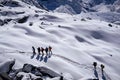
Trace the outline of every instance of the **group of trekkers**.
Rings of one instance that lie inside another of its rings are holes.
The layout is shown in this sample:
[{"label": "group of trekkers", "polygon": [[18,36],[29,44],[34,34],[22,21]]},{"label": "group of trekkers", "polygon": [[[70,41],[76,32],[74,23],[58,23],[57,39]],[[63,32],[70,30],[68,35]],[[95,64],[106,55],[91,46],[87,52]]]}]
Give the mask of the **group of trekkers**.
[{"label": "group of trekkers", "polygon": [[[93,62],[94,70],[94,74],[96,78],[94,79],[91,80],[99,80],[99,77],[97,71],[98,67],[97,69],[97,62]],[[106,78],[104,72],[105,65],[101,64],[100,66],[102,75],[102,79],[105,80],[106,80]]]},{"label": "group of trekkers", "polygon": [[[52,55],[52,47],[50,46],[45,48],[42,47],[38,47],[37,50],[38,54],[44,56],[46,53],[46,57],[48,55]],[[32,46],[33,55],[34,54],[36,54],[36,51],[34,46]]]},{"label": "group of trekkers", "polygon": [[[101,69],[101,70],[103,74],[103,69],[106,67],[102,64],[100,65]],[[97,62],[93,62],[93,65],[96,70],[97,64]]]}]

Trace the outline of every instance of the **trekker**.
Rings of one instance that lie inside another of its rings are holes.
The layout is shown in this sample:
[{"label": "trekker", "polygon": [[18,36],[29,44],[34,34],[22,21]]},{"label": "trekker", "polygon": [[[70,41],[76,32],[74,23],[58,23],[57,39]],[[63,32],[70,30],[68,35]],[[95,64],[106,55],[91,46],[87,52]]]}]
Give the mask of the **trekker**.
[{"label": "trekker", "polygon": [[32,50],[34,54],[36,54],[34,46],[32,46]]},{"label": "trekker", "polygon": [[50,45],[48,48],[49,53],[49,57],[51,57],[52,53],[52,47]]},{"label": "trekker", "polygon": [[60,79],[61,80],[63,80],[63,74],[61,72]]},{"label": "trekker", "polygon": [[99,66],[101,66],[101,70],[103,73],[103,69],[106,67],[102,64]]},{"label": "trekker", "polygon": [[52,47],[50,45],[48,49],[50,51],[48,52],[52,54]]},{"label": "trekker", "polygon": [[46,46],[45,50],[47,56],[48,54],[48,48]]},{"label": "trekker", "polygon": [[97,62],[93,62],[93,65],[96,70]]},{"label": "trekker", "polygon": [[40,54],[40,47],[38,47],[37,49],[38,51],[39,56]]},{"label": "trekker", "polygon": [[49,57],[51,57],[52,53],[52,47],[50,45],[48,48],[49,53]]},{"label": "trekker", "polygon": [[42,46],[41,49],[42,55],[44,55],[44,48]]}]

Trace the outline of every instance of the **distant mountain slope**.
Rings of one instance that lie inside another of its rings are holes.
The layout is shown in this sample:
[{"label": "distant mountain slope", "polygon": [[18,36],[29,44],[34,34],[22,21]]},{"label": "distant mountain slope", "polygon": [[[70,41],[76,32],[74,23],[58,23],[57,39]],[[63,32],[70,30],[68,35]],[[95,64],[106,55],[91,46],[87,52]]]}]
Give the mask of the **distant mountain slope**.
[{"label": "distant mountain slope", "polygon": [[110,11],[115,12],[119,12],[120,8],[119,6],[120,2],[120,0],[38,0],[39,4],[41,4],[45,6],[48,10],[52,10],[60,12],[69,13],[70,13],[70,12],[74,14],[78,14],[82,12],[94,12],[92,11],[97,12],[101,11],[105,12],[109,11],[112,12]]},{"label": "distant mountain slope", "polygon": [[[37,0],[0,0],[0,5],[3,6],[16,7],[20,7],[21,5],[20,6],[21,2],[26,3],[29,5],[34,6],[41,9],[46,9],[41,5],[39,4]],[[26,6],[26,4],[23,5]]]},{"label": "distant mountain slope", "polygon": [[[40,4],[44,5],[48,10],[54,10],[58,11],[58,12],[62,12],[62,9],[64,13],[65,11],[65,9],[67,13],[69,9],[69,13],[71,10],[71,13],[80,13],[82,10],[82,0],[38,0]],[[70,8],[71,8],[71,9],[70,10]],[[56,10],[56,9],[57,9],[58,10]],[[60,9],[61,10],[59,10],[59,9]]]},{"label": "distant mountain slope", "polygon": [[10,5],[10,1],[22,1],[26,3],[37,7],[40,8],[47,10],[55,11],[65,13],[74,14],[78,14],[82,12],[115,12],[120,13],[120,0],[1,0],[0,2],[4,2],[3,1],[5,2],[3,3],[8,2],[5,4]]}]

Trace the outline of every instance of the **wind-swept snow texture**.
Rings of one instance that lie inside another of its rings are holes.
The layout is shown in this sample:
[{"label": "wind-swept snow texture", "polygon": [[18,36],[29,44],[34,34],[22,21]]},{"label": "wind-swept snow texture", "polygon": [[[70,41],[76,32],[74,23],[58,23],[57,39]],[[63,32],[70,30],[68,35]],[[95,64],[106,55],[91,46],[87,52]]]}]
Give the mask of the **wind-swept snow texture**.
[{"label": "wind-swept snow texture", "polygon": [[[14,7],[3,5],[0,6],[0,16],[1,22],[5,22],[4,24],[0,26],[0,63],[1,63],[12,58],[12,59],[16,59],[16,62],[14,68],[18,69],[22,67],[24,63],[28,63],[37,66],[44,66],[49,68],[59,73],[63,73],[64,77],[68,80],[89,80],[94,78],[99,77],[99,80],[120,80],[120,60],[119,62],[120,56],[120,26],[113,24],[112,23],[112,27],[108,26],[109,23],[104,21],[84,18],[84,16],[80,17],[80,16],[66,14],[64,13],[48,12],[44,10],[39,9],[34,6],[32,6],[23,2],[16,0],[13,1],[18,1],[20,6]],[[37,47],[45,47],[49,46],[49,45],[53,47],[52,52],[53,50],[53,55],[45,61],[45,60],[39,61],[41,60],[37,59],[36,60],[37,56],[36,54],[33,58],[31,58],[32,54],[33,56],[31,47],[34,46],[37,50]],[[105,66],[104,73],[102,73],[100,68],[100,64],[104,64]],[[26,21],[22,23],[17,22],[25,17],[26,15],[28,17]],[[93,62],[97,62],[98,64],[97,68],[95,71],[93,66]],[[12,20],[6,23],[4,19],[10,19]]]}]

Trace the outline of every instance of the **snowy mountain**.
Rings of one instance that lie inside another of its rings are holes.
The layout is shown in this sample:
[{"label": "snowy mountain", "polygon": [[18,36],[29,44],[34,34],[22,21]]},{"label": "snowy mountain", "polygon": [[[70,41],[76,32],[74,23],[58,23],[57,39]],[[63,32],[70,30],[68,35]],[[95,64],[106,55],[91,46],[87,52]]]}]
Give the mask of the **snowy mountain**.
[{"label": "snowy mountain", "polygon": [[[34,80],[38,79],[45,80],[60,80],[61,75],[65,78],[62,80],[99,80],[114,80],[120,80],[120,67],[119,69],[120,63],[119,61],[120,57],[120,26],[106,21],[108,20],[119,21],[119,13],[114,12],[114,14],[110,12],[106,12],[106,14],[101,12],[96,12],[83,13],[76,15],[72,15],[65,13],[61,13],[50,11],[46,11],[45,0],[40,6],[36,0],[1,0],[0,3],[0,79],[3,78],[3,74],[7,76],[8,78],[12,78],[12,80],[17,80],[16,76],[23,80]],[[56,10],[62,10],[66,11],[70,13],[75,13],[78,9],[86,11],[87,9],[83,8],[81,3],[76,4],[72,2],[80,1],[82,0],[65,0],[69,5],[64,5],[56,8]],[[45,47],[52,46],[52,54],[48,54],[48,56],[44,50],[44,55],[38,53],[37,48],[40,47],[47,48]],[[32,50],[32,46],[34,46],[37,54],[33,54]],[[117,1],[112,4],[117,4],[116,7],[120,7]],[[93,66],[93,62],[97,62],[97,67]],[[63,3],[62,0],[56,0],[61,2],[57,5],[60,5]],[[76,7],[75,9],[71,5],[77,6],[79,5],[82,7]],[[102,71],[101,64],[105,66]],[[109,2],[104,5],[110,4]],[[85,0],[86,2],[89,0]],[[48,5],[54,4],[53,3]]]},{"label": "snowy mountain", "polygon": [[[50,11],[50,10],[55,12],[59,12],[73,14],[87,13],[88,14],[92,16],[90,17],[95,17],[90,14],[100,15],[98,17],[100,16],[101,17],[101,21],[102,20],[118,24],[120,24],[120,16],[119,18],[120,13],[119,15],[120,9],[120,0],[37,0],[37,1],[35,0],[34,1],[30,1],[34,4],[35,3],[37,3],[37,5],[41,5],[42,9],[44,9]],[[24,0],[28,3],[29,3],[29,1],[27,2],[27,0]]]},{"label": "snowy mountain", "polygon": [[78,14],[82,12],[100,12],[100,11],[104,12],[108,11],[112,12],[110,11],[114,12],[112,11],[117,12],[119,12],[120,6],[119,8],[120,4],[119,6],[120,3],[119,0],[38,0],[39,3],[43,5],[49,10],[54,10],[54,11],[67,13],[74,14]]},{"label": "snowy mountain", "polygon": [[[20,0],[26,3],[37,7],[40,8],[47,10],[49,10],[65,13],[74,14],[78,14],[82,12],[118,12],[119,14],[120,10],[120,6],[119,8],[120,4],[120,0]],[[12,0],[10,0],[0,0],[6,2],[8,6],[9,5],[12,3],[8,3]]]}]

